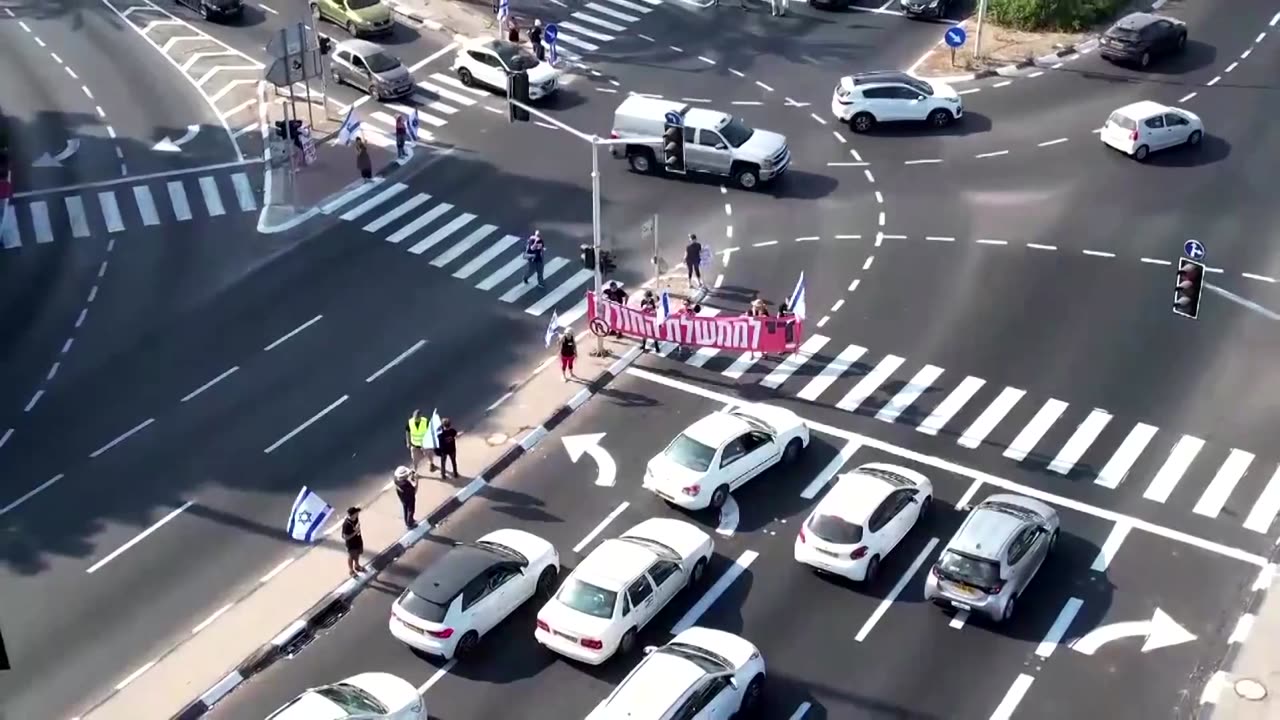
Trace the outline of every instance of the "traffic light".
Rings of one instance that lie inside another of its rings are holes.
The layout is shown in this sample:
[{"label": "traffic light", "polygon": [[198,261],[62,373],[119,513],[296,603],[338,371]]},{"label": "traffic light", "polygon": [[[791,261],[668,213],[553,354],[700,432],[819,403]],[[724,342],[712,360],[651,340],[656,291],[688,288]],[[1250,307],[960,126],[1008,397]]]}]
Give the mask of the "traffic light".
[{"label": "traffic light", "polygon": [[608,275],[616,271],[617,267],[616,261],[612,252],[607,250],[600,250],[600,256],[599,260],[601,273],[604,275]]},{"label": "traffic light", "polygon": [[529,92],[529,83],[527,71],[517,71],[509,74],[507,88],[508,95],[509,117],[510,122],[527,122],[531,119],[529,112],[510,100],[514,100],[526,104],[530,103]]},{"label": "traffic light", "polygon": [[1196,319],[1203,288],[1205,266],[1198,262],[1185,258],[1179,259],[1173,306],[1173,310],[1176,314],[1192,319]]},{"label": "traffic light", "polygon": [[684,133],[682,125],[665,123],[663,137],[663,165],[666,171],[682,174],[686,172],[684,138]]},{"label": "traffic light", "polygon": [[584,244],[580,246],[582,264],[584,269],[595,271],[596,257],[594,247],[591,245]]}]

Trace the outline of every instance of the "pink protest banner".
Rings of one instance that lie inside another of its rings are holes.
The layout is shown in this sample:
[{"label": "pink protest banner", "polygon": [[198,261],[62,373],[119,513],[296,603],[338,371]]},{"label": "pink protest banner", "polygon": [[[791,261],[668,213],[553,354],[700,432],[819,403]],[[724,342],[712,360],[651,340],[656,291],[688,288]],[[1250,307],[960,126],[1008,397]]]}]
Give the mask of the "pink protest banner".
[{"label": "pink protest banner", "polygon": [[619,332],[625,336],[640,339],[653,339],[689,346],[768,353],[793,352],[802,341],[803,321],[793,316],[782,319],[773,317],[721,316],[710,317],[676,313],[660,326],[655,321],[654,315],[643,312],[637,308],[608,301],[603,302],[603,316],[597,313],[594,293],[589,291],[587,295],[588,316],[592,331],[601,335],[611,332]]}]

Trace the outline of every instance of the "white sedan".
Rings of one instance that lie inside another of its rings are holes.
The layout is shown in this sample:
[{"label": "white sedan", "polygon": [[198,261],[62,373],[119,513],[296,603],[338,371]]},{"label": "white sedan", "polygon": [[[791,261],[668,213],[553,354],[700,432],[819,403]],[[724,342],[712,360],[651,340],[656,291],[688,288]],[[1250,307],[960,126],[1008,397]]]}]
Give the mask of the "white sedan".
[{"label": "white sedan", "polygon": [[599,665],[617,653],[625,654],[633,650],[638,632],[651,620],[683,589],[701,581],[713,552],[713,538],[693,524],[674,519],[654,518],[641,523],[617,538],[603,542],[583,560],[565,580],[556,594],[538,613],[534,638],[541,644],[557,653],[590,665]]},{"label": "white sedan", "polygon": [[759,703],[766,675],[765,665],[760,652],[751,642],[727,632],[699,627],[684,630],[665,646],[646,648],[646,656],[585,720],[613,720],[617,718],[680,718],[684,720],[722,720],[746,715]]},{"label": "white sedan", "polygon": [[427,720],[428,716],[422,696],[413,684],[394,675],[380,672],[370,672],[356,675],[340,682],[310,689],[268,716],[267,720]]},{"label": "white sedan", "polygon": [[856,581],[873,582],[881,563],[928,511],[934,498],[932,484],[926,477],[913,470],[889,464],[872,463],[863,465],[840,477],[803,523],[794,543],[794,557],[797,562]]},{"label": "white sedan", "polygon": [[1099,134],[1103,143],[1139,161],[1145,161],[1151,152],[1178,146],[1194,147],[1199,145],[1204,136],[1204,124],[1199,116],[1186,110],[1167,106],[1151,101],[1139,101],[1117,109],[1109,116]]},{"label": "white sedan", "polygon": [[453,68],[464,85],[470,86],[481,84],[505,93],[508,87],[508,78],[512,73],[523,71],[527,74],[529,85],[529,99],[535,101],[551,94],[557,90],[559,73],[549,64],[539,60],[521,45],[498,39],[474,39],[464,43],[456,56]]},{"label": "white sedan", "polygon": [[810,441],[810,430],[796,414],[788,410],[762,404],[751,404],[712,413],[693,424],[673,440],[663,451],[648,462],[643,482],[644,487],[672,504],[691,510],[718,509],[725,503],[732,491],[779,462],[793,463]]}]

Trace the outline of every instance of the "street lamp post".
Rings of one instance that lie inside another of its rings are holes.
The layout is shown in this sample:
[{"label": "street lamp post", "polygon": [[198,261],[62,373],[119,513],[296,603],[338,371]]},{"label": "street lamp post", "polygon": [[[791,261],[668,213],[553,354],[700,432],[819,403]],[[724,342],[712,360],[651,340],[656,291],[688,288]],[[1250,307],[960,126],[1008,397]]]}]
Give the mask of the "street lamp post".
[{"label": "street lamp post", "polygon": [[976,60],[981,60],[982,33],[987,8],[987,0],[979,0],[974,42],[974,49],[973,53]]}]

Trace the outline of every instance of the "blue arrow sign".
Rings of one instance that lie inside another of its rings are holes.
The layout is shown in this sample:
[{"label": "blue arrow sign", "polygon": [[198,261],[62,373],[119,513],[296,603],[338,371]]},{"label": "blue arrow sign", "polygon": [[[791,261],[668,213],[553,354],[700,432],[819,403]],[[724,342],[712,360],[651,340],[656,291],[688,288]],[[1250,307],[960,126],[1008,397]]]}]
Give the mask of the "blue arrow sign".
[{"label": "blue arrow sign", "polygon": [[683,126],[683,121],[682,116],[678,113],[674,111],[670,111],[665,114],[664,120],[666,124],[677,126]]},{"label": "blue arrow sign", "polygon": [[963,45],[966,40],[966,33],[962,26],[952,26],[945,31],[944,36],[944,40],[946,45],[952,48],[957,48]]},{"label": "blue arrow sign", "polygon": [[544,39],[548,45],[554,45],[558,36],[558,26],[555,24],[549,24],[545,27],[544,34]]},{"label": "blue arrow sign", "polygon": [[1202,243],[1194,239],[1190,239],[1185,242],[1183,247],[1185,255],[1191,259],[1198,261],[1203,260],[1206,254],[1206,249]]}]

